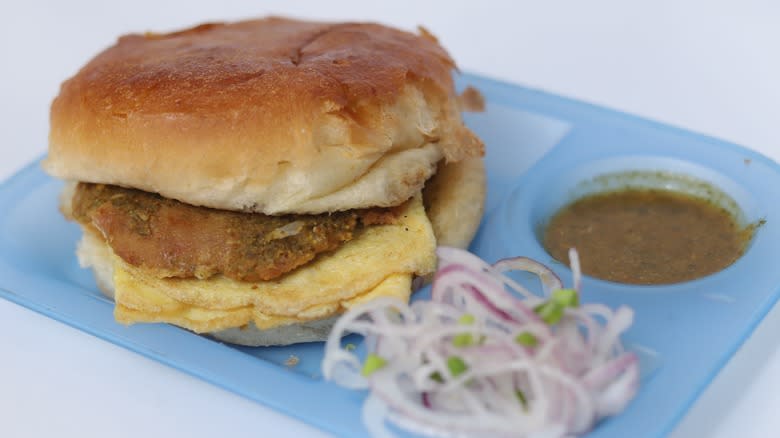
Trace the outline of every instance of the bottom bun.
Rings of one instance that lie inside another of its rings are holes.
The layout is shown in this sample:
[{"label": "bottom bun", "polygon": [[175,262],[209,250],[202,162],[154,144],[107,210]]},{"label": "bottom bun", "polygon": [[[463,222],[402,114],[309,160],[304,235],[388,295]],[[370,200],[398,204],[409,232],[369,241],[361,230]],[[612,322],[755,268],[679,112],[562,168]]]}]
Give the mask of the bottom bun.
[{"label": "bottom bun", "polygon": [[232,328],[206,334],[223,342],[255,347],[264,346],[274,346],[323,341],[327,339],[332,327],[338,319],[338,316],[321,320],[311,321],[263,330],[258,329],[253,323],[241,328]]},{"label": "bottom bun", "polygon": [[427,183],[423,193],[424,205],[439,246],[459,247],[463,249],[467,248],[478,230],[484,210],[484,203],[486,192],[486,174],[483,160],[478,157],[466,159],[458,162],[440,165],[436,175]]}]

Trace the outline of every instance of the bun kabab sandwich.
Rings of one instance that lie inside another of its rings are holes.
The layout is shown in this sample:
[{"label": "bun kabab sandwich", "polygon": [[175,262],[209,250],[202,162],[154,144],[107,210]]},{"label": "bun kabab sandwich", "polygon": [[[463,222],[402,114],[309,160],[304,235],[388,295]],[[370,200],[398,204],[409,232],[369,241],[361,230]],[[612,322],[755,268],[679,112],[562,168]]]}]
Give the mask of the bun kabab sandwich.
[{"label": "bun kabab sandwich", "polygon": [[383,296],[409,298],[414,280],[434,272],[436,244],[467,247],[480,221],[485,185],[482,142],[463,124],[460,113],[467,101],[456,93],[452,77],[454,62],[429,33],[412,34],[375,24],[355,23],[319,23],[270,18],[225,24],[208,24],[168,34],[147,33],[123,36],[64,83],[52,104],[49,154],[43,165],[48,173],[67,182],[60,209],[84,230],[76,252],[82,265],[93,269],[98,287],[115,301],[115,319],[121,323],[166,322],[228,342],[249,345],[280,345],[325,339],[334,320],[352,305]]}]

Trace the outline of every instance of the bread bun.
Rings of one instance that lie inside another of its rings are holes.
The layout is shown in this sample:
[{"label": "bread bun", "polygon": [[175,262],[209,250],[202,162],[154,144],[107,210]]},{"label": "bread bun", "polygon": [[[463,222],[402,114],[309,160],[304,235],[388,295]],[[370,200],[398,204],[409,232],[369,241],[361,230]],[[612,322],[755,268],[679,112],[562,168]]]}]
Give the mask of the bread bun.
[{"label": "bread bun", "polygon": [[358,23],[318,23],[272,18],[225,24],[208,24],[169,34],[127,35],[95,58],[64,84],[52,105],[49,153],[43,168],[60,179],[120,185],[157,193],[192,205],[269,214],[316,213],[366,207],[397,205],[419,192],[441,159],[451,162],[482,154],[482,143],[463,125],[451,75],[455,63],[427,31],[417,35],[374,24]]},{"label": "bread bun", "polygon": [[[110,298],[118,297],[114,315],[119,322],[168,322],[233,343],[252,346],[281,345],[325,339],[338,314],[356,300],[398,295],[408,299],[412,277],[428,275],[435,269],[435,244],[467,247],[479,225],[486,192],[482,142],[463,124],[460,109],[480,106],[478,93],[457,97],[451,74],[455,64],[434,38],[424,30],[414,34],[370,23],[321,23],[271,18],[233,23],[206,24],[179,32],[123,36],[65,83],[52,104],[49,152],[43,167],[54,176],[72,182],[100,183],[137,189],[196,206],[264,214],[316,214],[361,208],[401,206],[408,209],[395,224],[363,230],[363,234],[331,253],[324,254],[280,278],[254,284],[227,278],[162,278],[116,255],[91,219],[77,218],[85,233],[76,253],[82,266],[93,268],[98,287]],[[64,195],[62,212],[71,217],[70,197]]]}]

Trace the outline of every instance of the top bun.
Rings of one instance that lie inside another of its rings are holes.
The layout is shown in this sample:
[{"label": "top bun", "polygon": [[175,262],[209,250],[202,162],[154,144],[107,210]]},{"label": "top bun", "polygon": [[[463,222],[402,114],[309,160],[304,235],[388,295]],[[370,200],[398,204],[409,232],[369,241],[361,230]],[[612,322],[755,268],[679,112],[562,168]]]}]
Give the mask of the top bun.
[{"label": "top bun", "polygon": [[441,160],[454,161],[482,154],[482,143],[463,124],[452,78],[453,61],[430,34],[423,30],[417,35],[370,23],[321,23],[269,18],[226,24],[208,24],[173,33],[124,36],[66,81],[52,105],[49,154],[43,165],[50,174],[63,179],[110,184],[136,188],[195,205],[268,214],[325,212],[365,207],[397,205],[419,191]]}]

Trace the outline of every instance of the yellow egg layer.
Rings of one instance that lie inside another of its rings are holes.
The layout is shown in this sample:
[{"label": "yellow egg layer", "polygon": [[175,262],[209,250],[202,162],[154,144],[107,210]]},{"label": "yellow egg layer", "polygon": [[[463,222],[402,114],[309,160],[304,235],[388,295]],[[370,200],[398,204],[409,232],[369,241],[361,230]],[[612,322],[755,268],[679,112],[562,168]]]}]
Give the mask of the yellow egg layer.
[{"label": "yellow egg layer", "polygon": [[196,332],[209,332],[248,325],[251,321],[262,330],[302,322],[328,318],[359,302],[382,296],[390,296],[408,300],[413,275],[426,275],[435,269],[435,237],[419,196],[410,202],[395,224],[368,227],[357,236],[334,252],[320,256],[314,261],[278,279],[259,282],[241,282],[219,276],[207,280],[168,278],[158,278],[126,263],[119,257],[112,254],[115,295],[115,318],[120,322],[128,324],[139,322],[164,322],[174,324]]}]

